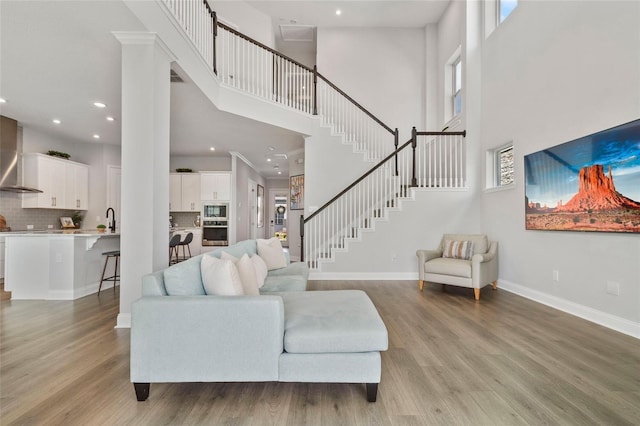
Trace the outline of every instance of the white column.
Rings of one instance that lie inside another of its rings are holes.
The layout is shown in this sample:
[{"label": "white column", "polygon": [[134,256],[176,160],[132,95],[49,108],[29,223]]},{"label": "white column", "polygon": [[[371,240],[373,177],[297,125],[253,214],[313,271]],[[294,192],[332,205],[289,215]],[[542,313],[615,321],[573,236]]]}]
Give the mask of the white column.
[{"label": "white column", "polygon": [[122,134],[121,217],[121,258],[120,309],[116,328],[130,328],[131,316],[131,304],[141,296],[141,276],[168,266],[169,171],[170,64],[175,58],[155,33],[141,32],[113,32],[114,36],[122,43],[122,95],[121,128]]}]

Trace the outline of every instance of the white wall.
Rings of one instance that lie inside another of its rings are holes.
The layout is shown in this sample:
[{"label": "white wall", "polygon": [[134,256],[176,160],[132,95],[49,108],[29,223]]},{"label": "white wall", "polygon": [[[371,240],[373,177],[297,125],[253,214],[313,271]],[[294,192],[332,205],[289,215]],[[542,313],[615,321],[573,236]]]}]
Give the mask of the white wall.
[{"label": "white wall", "polygon": [[425,126],[423,97],[424,77],[424,57],[425,45],[424,28],[317,28],[317,59],[318,71],[376,116],[392,129],[396,127],[400,130],[400,144],[410,138],[411,127],[416,126],[420,130]]},{"label": "white wall", "polygon": [[[232,186],[235,181],[235,190],[232,190],[234,199],[233,201],[234,205],[231,214],[234,219],[233,225],[235,228],[235,238],[234,242],[245,240],[250,238],[250,231],[249,214],[255,213],[250,211],[250,207],[248,203],[249,197],[248,189],[249,179],[265,187],[265,179],[254,169],[238,157],[234,156],[232,159],[233,164],[232,177]],[[258,238],[263,238],[264,228],[260,228]]]},{"label": "white wall", "polygon": [[[484,43],[482,63],[482,149],[493,149],[510,141],[514,143],[516,179],[516,189],[486,194],[481,198],[486,231],[500,241],[500,282],[523,294],[582,315],[640,333],[640,238],[636,235],[526,231],[524,223],[524,155],[639,118],[640,107],[640,39],[638,29],[640,3],[604,1],[562,2],[521,1],[511,16],[492,33]],[[620,283],[620,297],[606,294],[606,285],[608,280]],[[552,270],[559,270],[560,282],[554,283],[552,279]]]},{"label": "white wall", "polygon": [[212,9],[217,13],[218,19],[237,30],[250,37],[272,48],[276,45],[270,17],[254,8],[242,1],[229,1],[209,0],[210,5],[212,5]]}]

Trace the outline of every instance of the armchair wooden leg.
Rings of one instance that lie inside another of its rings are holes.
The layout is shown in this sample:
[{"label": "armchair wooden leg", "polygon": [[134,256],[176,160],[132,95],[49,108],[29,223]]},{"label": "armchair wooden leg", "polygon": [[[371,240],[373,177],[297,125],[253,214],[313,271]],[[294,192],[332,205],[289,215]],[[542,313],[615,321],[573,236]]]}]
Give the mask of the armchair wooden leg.
[{"label": "armchair wooden leg", "polygon": [[419,290],[422,291],[424,286],[424,282],[423,280],[419,280]]},{"label": "armchair wooden leg", "polygon": [[478,288],[474,288],[474,292],[475,300],[479,300],[480,298],[480,289]]},{"label": "armchair wooden leg", "polygon": [[492,283],[493,289],[493,290],[497,290],[497,281],[495,281]]}]

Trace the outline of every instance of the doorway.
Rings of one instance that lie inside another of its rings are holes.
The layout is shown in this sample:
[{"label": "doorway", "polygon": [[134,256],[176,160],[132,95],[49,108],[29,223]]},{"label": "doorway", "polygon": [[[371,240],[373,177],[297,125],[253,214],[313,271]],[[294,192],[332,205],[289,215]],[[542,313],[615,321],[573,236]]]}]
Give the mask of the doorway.
[{"label": "doorway", "polygon": [[283,247],[288,247],[288,214],[289,207],[288,188],[274,188],[269,190],[267,214],[269,226],[269,238],[275,236],[280,240]]}]

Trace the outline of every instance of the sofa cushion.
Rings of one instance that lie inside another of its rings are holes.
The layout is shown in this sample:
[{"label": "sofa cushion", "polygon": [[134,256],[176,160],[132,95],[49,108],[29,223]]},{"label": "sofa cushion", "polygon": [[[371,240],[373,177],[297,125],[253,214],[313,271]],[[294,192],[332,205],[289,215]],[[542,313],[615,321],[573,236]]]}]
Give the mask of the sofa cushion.
[{"label": "sofa cushion", "polygon": [[471,241],[474,243],[473,252],[475,254],[483,254],[488,251],[489,247],[488,237],[484,234],[444,234],[441,241],[440,248],[442,251],[444,248],[444,243],[446,240],[463,241]]},{"label": "sofa cushion", "polygon": [[225,252],[235,257],[236,258],[240,258],[243,254],[247,254],[251,257],[252,255],[257,254],[257,247],[256,240],[243,240],[233,245],[226,247],[217,249],[210,254],[220,259],[222,252]]},{"label": "sofa cushion", "polygon": [[281,293],[285,310],[285,324],[284,347],[287,353],[334,353],[379,351],[386,350],[388,346],[387,330],[374,305],[364,291],[354,290],[333,291],[293,292]]},{"label": "sofa cushion", "polygon": [[305,291],[307,288],[307,281],[305,277],[296,275],[286,275],[284,276],[267,276],[263,285],[260,289],[260,293],[262,294],[274,292],[293,291]]},{"label": "sofa cushion", "polygon": [[186,261],[175,264],[164,270],[163,274],[164,282],[164,286],[168,295],[173,296],[187,296],[206,295],[202,280],[200,263],[203,256],[195,256]]},{"label": "sofa cushion", "polygon": [[268,277],[269,276],[273,277],[277,276],[281,276],[296,275],[302,276],[306,279],[308,279],[309,273],[309,268],[305,263],[301,262],[295,262],[290,264],[283,268],[276,269],[269,271]]},{"label": "sofa cushion", "polygon": [[447,258],[470,260],[474,253],[473,251],[474,245],[473,241],[463,241],[445,240],[444,244],[442,257]]},{"label": "sofa cushion", "polygon": [[446,275],[457,276],[467,278],[471,278],[471,261],[467,260],[447,258],[437,258],[426,262],[424,266],[424,272],[429,273]]},{"label": "sofa cushion", "polygon": [[222,260],[212,256],[202,256],[201,269],[203,285],[207,295],[235,296],[244,294],[243,286],[237,269],[233,262],[229,260]]},{"label": "sofa cushion", "polygon": [[229,260],[233,262],[238,271],[245,295],[259,295],[259,286],[255,268],[248,255],[244,254],[238,259],[225,252],[221,253],[221,260]]},{"label": "sofa cushion", "polygon": [[254,267],[256,274],[257,281],[258,285],[258,288],[260,288],[264,285],[268,272],[267,266],[263,259],[259,255],[255,254],[256,255],[251,256],[251,261]]},{"label": "sofa cushion", "polygon": [[274,237],[270,239],[257,239],[257,248],[258,254],[265,262],[269,271],[276,269],[283,268],[287,266],[286,260],[281,242],[278,238]]}]

